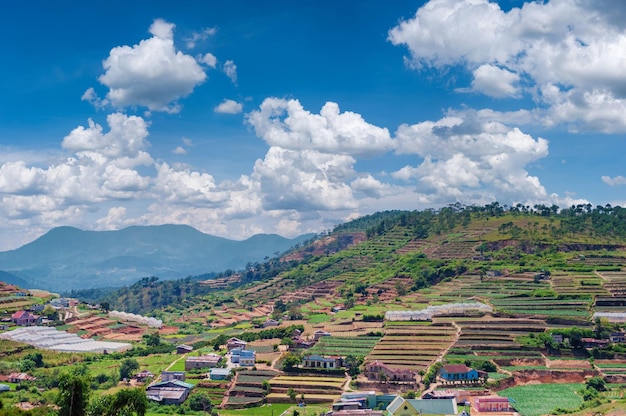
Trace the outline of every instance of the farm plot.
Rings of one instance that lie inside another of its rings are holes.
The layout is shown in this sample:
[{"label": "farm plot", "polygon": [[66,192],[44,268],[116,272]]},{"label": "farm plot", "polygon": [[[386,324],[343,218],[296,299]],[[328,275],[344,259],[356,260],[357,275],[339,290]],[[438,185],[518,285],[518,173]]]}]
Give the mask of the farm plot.
[{"label": "farm plot", "polygon": [[594,275],[572,275],[556,274],[551,277],[552,286],[554,291],[561,295],[582,295],[591,297],[592,296],[606,296],[610,294],[603,286],[603,280]]},{"label": "farm plot", "polygon": [[267,403],[286,403],[294,401],[288,395],[289,390],[293,389],[299,398],[304,395],[306,403],[325,403],[334,401],[340,397],[343,391],[343,386],[346,381],[346,378],[315,376],[280,376],[270,380],[271,392],[266,397]]},{"label": "farm plot", "polygon": [[339,337],[334,336],[330,337],[321,337],[319,341],[311,348],[307,351],[311,354],[347,356],[349,355],[366,357],[379,341],[380,337],[367,336],[353,337]]},{"label": "farm plot", "polygon": [[402,322],[388,322],[386,328],[384,337],[379,341],[366,358],[366,362],[377,360],[393,367],[410,369],[415,371],[427,369],[441,354],[455,342],[456,330],[451,324],[441,324],[437,325]]},{"label": "farm plot", "polygon": [[514,387],[500,391],[498,395],[510,398],[514,408],[523,416],[538,416],[550,413],[557,408],[570,409],[577,409],[583,402],[583,398],[576,393],[583,387],[578,382],[573,384],[531,384]]},{"label": "farm plot", "polygon": [[196,384],[193,394],[206,393],[210,398],[213,404],[220,404],[222,401],[225,393],[227,389],[228,383],[226,382],[215,381],[207,380],[203,380]]},{"label": "farm plot", "polygon": [[518,315],[529,316],[554,317],[573,317],[578,318],[590,316],[589,305],[589,301],[577,299],[568,300],[546,297],[504,297],[502,298],[492,299],[491,303],[497,310],[504,311]]},{"label": "farm plot", "polygon": [[454,347],[463,348],[479,349],[519,348],[519,344],[515,340],[516,337],[530,333],[544,332],[546,327],[545,321],[534,319],[524,319],[495,318],[491,319],[468,319],[456,322],[461,329],[460,336]]},{"label": "farm plot", "polygon": [[237,373],[234,385],[231,387],[228,399],[226,405],[229,407],[237,407],[244,405],[260,404],[263,400],[266,391],[263,388],[263,382],[270,380],[278,374],[271,371],[241,371]]}]

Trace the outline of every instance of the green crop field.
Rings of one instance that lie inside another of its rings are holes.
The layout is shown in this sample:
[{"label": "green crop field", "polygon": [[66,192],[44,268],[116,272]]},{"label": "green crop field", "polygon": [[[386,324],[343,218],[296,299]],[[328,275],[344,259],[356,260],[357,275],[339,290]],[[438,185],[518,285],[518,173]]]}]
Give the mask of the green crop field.
[{"label": "green crop field", "polygon": [[581,384],[576,383],[572,384],[534,384],[514,387],[500,391],[498,395],[509,398],[514,408],[523,416],[538,416],[547,414],[557,408],[569,409],[573,410],[578,408],[583,402],[581,397],[576,393],[583,388]]}]

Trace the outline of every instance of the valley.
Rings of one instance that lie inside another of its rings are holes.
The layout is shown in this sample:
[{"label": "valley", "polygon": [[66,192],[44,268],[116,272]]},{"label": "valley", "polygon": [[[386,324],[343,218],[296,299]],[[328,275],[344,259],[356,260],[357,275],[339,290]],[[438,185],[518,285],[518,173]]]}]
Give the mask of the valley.
[{"label": "valley", "polygon": [[[345,223],[288,253],[205,279],[201,274],[181,280],[140,279],[135,284],[107,292],[76,291],[64,294],[68,305],[50,306],[60,296],[7,284],[0,286],[1,337],[28,325],[47,325],[92,341],[130,343],[130,350],[104,353],[40,349],[23,342],[0,340],[0,382],[11,389],[0,394],[4,407],[32,407],[31,414],[47,414],[62,389],[55,380],[70,368],[89,381],[92,400],[132,389],[177,388],[186,396],[180,404],[168,403],[167,395],[149,395],[145,414],[212,414],[220,415],[321,414],[353,410],[350,406],[368,407],[392,415],[398,399],[417,407],[411,400],[453,396],[459,413],[470,408],[472,414],[493,414],[484,411],[485,403],[509,403],[496,414],[536,416],[549,413],[594,414],[595,410],[626,412],[623,392],[626,376],[626,213],[619,207],[576,206],[558,211],[541,207],[502,207],[496,203],[481,207],[450,206],[437,211],[387,211]],[[216,365],[187,370],[188,357],[205,357],[218,354]],[[18,322],[15,316],[23,311],[37,316],[34,322]],[[9,376],[22,373],[36,378],[12,383]],[[117,314],[112,311],[133,312],[144,319]],[[167,377],[179,377],[179,387]]]}]

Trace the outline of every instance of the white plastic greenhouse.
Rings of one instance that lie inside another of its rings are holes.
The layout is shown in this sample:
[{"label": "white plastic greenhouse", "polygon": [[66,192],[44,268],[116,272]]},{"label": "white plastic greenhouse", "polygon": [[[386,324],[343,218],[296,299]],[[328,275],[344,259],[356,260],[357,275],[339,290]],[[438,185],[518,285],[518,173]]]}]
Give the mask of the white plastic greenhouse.
[{"label": "white plastic greenhouse", "polygon": [[121,320],[128,321],[136,322],[155,328],[161,328],[163,324],[161,320],[151,317],[147,317],[140,315],[119,311],[109,311],[109,318],[116,318]]},{"label": "white plastic greenhouse", "polygon": [[463,315],[470,312],[488,313],[493,312],[493,308],[491,306],[477,302],[473,302],[469,303],[454,303],[441,305],[431,306],[421,310],[389,311],[385,312],[385,319],[389,321],[421,321],[432,320],[433,316],[452,315]]}]

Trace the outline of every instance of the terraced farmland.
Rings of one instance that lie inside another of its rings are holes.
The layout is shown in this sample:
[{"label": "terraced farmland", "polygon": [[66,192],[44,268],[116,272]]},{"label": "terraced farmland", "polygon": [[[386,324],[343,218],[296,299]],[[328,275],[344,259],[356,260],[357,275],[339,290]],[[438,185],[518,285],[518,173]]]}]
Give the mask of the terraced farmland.
[{"label": "terraced farmland", "polygon": [[319,341],[307,352],[311,354],[330,355],[337,355],[342,356],[351,355],[364,357],[368,355],[381,338],[368,336],[360,337],[339,337],[334,336],[330,337],[321,337]]},{"label": "terraced farmland", "polygon": [[370,354],[366,357],[366,361],[378,360],[390,366],[400,368],[406,368],[416,371],[425,370],[448,348],[455,342],[457,331],[452,325],[447,323],[426,325],[417,323],[399,322],[387,322],[384,336],[372,350]]},{"label": "terraced farmland", "polygon": [[271,392],[266,397],[267,403],[288,403],[293,401],[288,394],[289,390],[293,389],[299,398],[304,395],[306,403],[323,403],[332,402],[336,400],[341,396],[346,379],[337,377],[329,377],[306,375],[308,376],[280,376],[275,378],[270,381],[271,387]]},{"label": "terraced farmland", "polygon": [[590,314],[589,307],[589,301],[583,300],[566,300],[550,297],[505,297],[491,300],[491,304],[498,310],[504,311],[518,315],[525,316],[534,315],[544,317],[564,317],[589,318]]},{"label": "terraced farmland", "polygon": [[272,371],[238,371],[235,381],[235,384],[231,387],[228,399],[226,405],[231,408],[242,407],[246,405],[259,404],[263,401],[265,393],[263,389],[263,382],[272,379],[278,374]]}]

